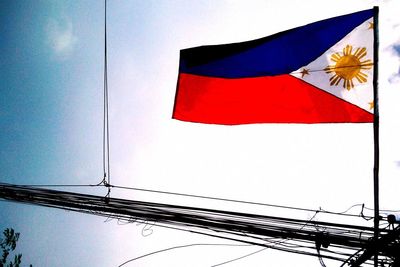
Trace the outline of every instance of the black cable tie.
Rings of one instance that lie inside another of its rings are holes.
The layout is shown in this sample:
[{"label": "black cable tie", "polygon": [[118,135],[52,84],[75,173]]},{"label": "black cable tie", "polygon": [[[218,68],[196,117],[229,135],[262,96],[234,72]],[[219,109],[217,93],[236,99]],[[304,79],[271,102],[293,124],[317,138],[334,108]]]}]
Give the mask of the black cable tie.
[{"label": "black cable tie", "polygon": [[110,203],[110,194],[111,190],[109,186],[108,189],[108,191],[105,197],[105,203],[108,204]]}]

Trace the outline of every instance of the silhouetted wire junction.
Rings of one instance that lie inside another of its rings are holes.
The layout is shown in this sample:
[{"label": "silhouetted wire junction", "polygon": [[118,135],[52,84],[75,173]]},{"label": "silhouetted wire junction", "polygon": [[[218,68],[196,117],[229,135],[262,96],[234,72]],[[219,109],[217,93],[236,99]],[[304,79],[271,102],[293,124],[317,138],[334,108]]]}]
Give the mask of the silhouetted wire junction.
[{"label": "silhouetted wire junction", "polygon": [[393,225],[380,230],[380,238],[377,242],[373,243],[374,228],[365,226],[333,223],[321,221],[305,220],[210,209],[114,198],[62,191],[26,186],[22,186],[0,183],[0,198],[10,201],[37,205],[90,214],[118,220],[127,223],[144,222],[163,227],[225,239],[282,251],[319,257],[322,265],[324,266],[322,259],[330,259],[342,262],[342,266],[356,266],[373,265],[372,256],[377,249],[382,266],[399,266],[400,244],[399,245],[400,228]]}]

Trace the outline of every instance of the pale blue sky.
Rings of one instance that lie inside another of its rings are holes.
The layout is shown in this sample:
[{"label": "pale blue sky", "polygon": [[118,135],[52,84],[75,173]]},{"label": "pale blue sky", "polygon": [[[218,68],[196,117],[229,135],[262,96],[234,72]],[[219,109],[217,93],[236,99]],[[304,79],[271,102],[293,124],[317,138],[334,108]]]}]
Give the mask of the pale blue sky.
[{"label": "pale blue sky", "polygon": [[[193,46],[250,40],[318,20],[370,8],[379,1],[333,1],[328,9],[322,1],[115,1],[110,0],[108,6],[108,42],[111,144],[111,182],[120,185],[311,208],[323,208],[341,211],[356,203],[364,203],[372,208],[372,125],[357,125],[252,125],[233,127],[192,124],[171,120],[178,67],[179,50]],[[102,139],[104,28],[104,5],[102,1],[0,0],[0,150],[1,182],[24,184],[97,184],[102,175]],[[23,262],[39,266],[117,266],[129,258],[167,247],[195,242],[227,243],[222,241],[156,228],[150,237],[141,237],[141,225],[118,226],[115,221],[105,223],[103,218],[0,201],[1,215],[0,228],[11,226],[21,233],[20,250],[24,253]],[[381,96],[381,156],[382,208],[399,209],[399,200],[394,197],[399,187],[400,136],[399,115],[399,55],[393,48],[400,40],[395,1],[381,1],[381,70],[380,74]],[[179,266],[208,266],[259,249],[253,247],[224,249],[211,247],[190,249],[143,260],[131,266]],[[318,259],[268,251],[226,266],[257,266],[272,261],[272,266],[319,266]],[[111,196],[159,201],[160,196],[114,191]],[[171,199],[175,203],[191,205],[193,200]],[[106,190],[100,189],[87,192],[105,196]],[[218,208],[216,203],[204,203]]]},{"label": "pale blue sky", "polygon": [[66,168],[92,156],[95,158],[87,165],[94,167],[101,157],[97,161],[95,155],[100,151],[97,145],[96,139],[101,140],[102,114],[95,109],[101,109],[102,101],[102,61],[103,53],[102,40],[103,28],[99,25],[103,20],[101,13],[102,7],[94,2],[85,1],[74,5],[61,2],[47,1],[2,1],[1,16],[1,48],[2,52],[1,69],[2,90],[1,121],[2,129],[7,133],[1,135],[2,150],[1,155],[2,167],[7,175],[6,181],[25,181],[29,183],[36,182],[39,176],[41,181],[70,180],[73,168]]}]

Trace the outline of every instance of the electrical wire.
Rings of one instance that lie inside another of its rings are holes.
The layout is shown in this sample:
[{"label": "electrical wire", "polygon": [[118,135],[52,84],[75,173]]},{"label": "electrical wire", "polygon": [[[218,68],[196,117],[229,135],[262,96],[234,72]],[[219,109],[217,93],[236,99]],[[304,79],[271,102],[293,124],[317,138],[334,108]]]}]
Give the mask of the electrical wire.
[{"label": "electrical wire", "polygon": [[[333,212],[325,210],[321,208],[317,210],[282,205],[270,204],[260,202],[237,200],[226,198],[214,197],[184,193],[173,192],[167,191],[148,189],[134,187],[130,187],[117,185],[107,184],[106,187],[111,188],[127,190],[147,192],[149,193],[164,194],[175,196],[187,197],[194,198],[220,201],[236,203],[254,205],[293,210],[318,213],[323,213],[327,214],[345,216],[354,217],[363,217],[359,215],[361,214],[348,214],[341,212]],[[24,187],[97,187],[104,186],[104,184],[100,183],[98,184],[33,184],[17,185]],[[358,205],[363,205],[361,204],[355,204],[346,210],[345,212]],[[363,215],[364,218],[369,219],[374,217]]]},{"label": "electrical wire", "polygon": [[[261,215],[181,206],[113,198],[106,202],[104,197],[67,192],[0,184],[0,197],[15,201],[32,204],[91,214],[106,217],[107,221],[114,219],[134,222],[138,220],[145,225],[154,225],[167,228],[216,237],[269,248],[277,250],[344,261],[346,256],[353,254],[346,253],[346,250],[351,251],[367,244],[372,236],[372,228],[349,225],[311,221],[315,218],[315,214],[308,220],[302,220]],[[310,246],[318,239],[318,233],[322,231],[329,233],[329,240],[339,251],[322,251],[318,254],[313,252],[314,246]],[[272,237],[282,241],[268,242],[274,239],[266,239],[266,237]]]},{"label": "electrical wire", "polygon": [[107,187],[108,191],[106,197],[109,197],[111,189],[108,185],[111,183],[110,178],[110,144],[109,121],[109,105],[108,86],[107,53],[107,0],[104,0],[104,74],[103,105],[103,178],[99,185],[102,184]]},{"label": "electrical wire", "polygon": [[119,267],[123,266],[131,262],[150,256],[168,251],[185,248],[197,246],[249,246],[251,245],[243,244],[222,244],[214,243],[216,244],[210,243],[195,243],[193,244],[181,245],[170,247],[163,249],[151,252],[134,258],[127,261],[126,261],[118,266]]},{"label": "electrical wire", "polygon": [[240,260],[251,256],[266,250],[267,249],[269,248],[265,247],[263,248],[262,248],[258,250],[251,253],[246,254],[242,256],[229,260],[215,265],[210,266],[212,267],[215,267],[220,266]]},{"label": "electrical wire", "polygon": [[360,215],[339,213],[327,211],[321,209],[317,210],[287,206],[257,202],[250,201],[236,200],[225,198],[205,196],[203,195],[197,195],[193,194],[181,193],[166,191],[139,188],[135,187],[120,186],[116,185],[111,185],[111,187],[120,189],[124,189],[136,191],[140,191],[153,193],[164,194],[179,196],[189,197],[203,199],[223,201],[236,203],[247,204],[272,207],[277,208],[296,210],[299,211],[318,212],[335,215],[340,215],[354,217],[360,217]]},{"label": "electrical wire", "polygon": [[[139,222],[145,225],[156,226],[210,236],[283,251],[335,260],[342,262],[354,253],[354,250],[367,245],[373,235],[372,228],[341,224],[312,221],[317,213],[308,220],[302,220],[253,214],[197,208],[139,201],[111,198],[106,203],[104,197],[45,189],[10,185],[0,183],[0,198],[5,198],[9,200],[95,215],[105,217],[107,222],[114,219],[130,222]],[[337,248],[333,250],[321,250],[319,254],[314,252],[315,248],[314,244],[320,232],[327,232],[331,246]],[[267,236],[283,241],[273,241]],[[382,230],[382,233],[388,233],[388,230]]]}]

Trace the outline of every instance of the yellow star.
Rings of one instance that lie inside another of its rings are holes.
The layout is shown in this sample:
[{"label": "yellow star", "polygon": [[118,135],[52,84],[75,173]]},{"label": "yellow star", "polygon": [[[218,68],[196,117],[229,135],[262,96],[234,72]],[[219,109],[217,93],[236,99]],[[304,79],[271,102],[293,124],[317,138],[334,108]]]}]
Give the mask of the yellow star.
[{"label": "yellow star", "polygon": [[369,104],[369,108],[370,110],[374,109],[374,101],[367,103]]},{"label": "yellow star", "polygon": [[300,72],[302,75],[301,77],[303,78],[305,75],[309,75],[309,69],[302,68],[304,69]]},{"label": "yellow star", "polygon": [[368,21],[369,25],[368,29],[373,29],[374,27],[374,23],[373,22],[369,22]]}]

